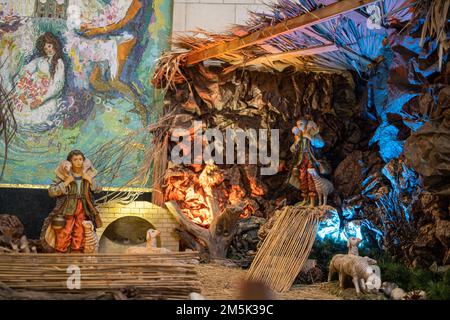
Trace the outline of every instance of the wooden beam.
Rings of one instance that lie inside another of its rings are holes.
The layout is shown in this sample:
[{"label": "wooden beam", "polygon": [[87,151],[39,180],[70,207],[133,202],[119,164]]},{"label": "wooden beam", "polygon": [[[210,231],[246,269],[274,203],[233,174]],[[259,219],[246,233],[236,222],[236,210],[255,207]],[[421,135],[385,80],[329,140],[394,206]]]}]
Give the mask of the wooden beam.
[{"label": "wooden beam", "polygon": [[340,50],[334,43],[329,45],[324,45],[303,49],[289,51],[276,54],[272,54],[264,55],[243,63],[235,65],[225,69],[224,72],[225,74],[230,72],[238,68],[250,65],[256,65],[264,63],[271,63],[282,60],[286,59],[295,58],[302,56],[307,56]]},{"label": "wooden beam", "polygon": [[278,23],[272,26],[266,27],[241,38],[237,38],[230,41],[223,41],[203,49],[191,51],[187,56],[186,61],[186,65],[191,65],[237,50],[253,45],[259,44],[263,42],[284,34],[290,33],[296,30],[301,30],[322,22],[324,22],[373,3],[379,2],[381,0],[344,0],[330,5]]}]

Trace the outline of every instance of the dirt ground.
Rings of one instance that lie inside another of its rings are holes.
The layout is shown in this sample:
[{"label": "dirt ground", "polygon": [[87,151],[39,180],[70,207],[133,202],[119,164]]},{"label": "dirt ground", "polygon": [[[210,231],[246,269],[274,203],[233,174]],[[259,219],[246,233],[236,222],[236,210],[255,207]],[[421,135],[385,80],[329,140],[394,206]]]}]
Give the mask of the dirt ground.
[{"label": "dirt ground", "polygon": [[[208,299],[217,300],[230,300],[237,299],[239,294],[239,287],[241,283],[241,279],[245,276],[246,270],[230,267],[223,266],[211,263],[212,264],[199,264],[196,268],[202,283],[202,295]],[[339,300],[356,298],[351,292],[352,289],[343,290],[345,291],[350,290],[350,295],[344,295],[342,291],[337,287],[335,283],[319,283],[310,285],[295,285],[287,292],[276,294],[275,298],[282,300]]]}]

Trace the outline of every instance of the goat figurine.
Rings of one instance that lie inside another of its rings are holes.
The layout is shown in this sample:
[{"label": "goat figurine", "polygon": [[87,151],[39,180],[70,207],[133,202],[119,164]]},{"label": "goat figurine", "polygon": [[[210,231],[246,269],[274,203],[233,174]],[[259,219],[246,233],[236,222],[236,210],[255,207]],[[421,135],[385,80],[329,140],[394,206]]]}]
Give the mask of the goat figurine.
[{"label": "goat figurine", "polygon": [[350,237],[347,242],[348,252],[348,254],[353,254],[351,255],[359,256],[358,246],[361,242],[363,240],[355,237]]},{"label": "goat figurine", "polygon": [[327,200],[329,195],[334,191],[334,187],[333,185],[329,180],[318,175],[317,171],[313,168],[308,168],[307,171],[313,179],[318,198],[318,205],[327,205]]},{"label": "goat figurine", "polygon": [[339,284],[341,288],[344,288],[345,277],[350,276],[351,277],[357,293],[359,295],[361,291],[365,292],[368,290],[379,289],[381,285],[381,279],[377,274],[374,265],[378,262],[368,257],[362,257],[351,254],[336,254],[331,260],[329,268],[328,281],[330,282],[334,273],[339,273]]}]

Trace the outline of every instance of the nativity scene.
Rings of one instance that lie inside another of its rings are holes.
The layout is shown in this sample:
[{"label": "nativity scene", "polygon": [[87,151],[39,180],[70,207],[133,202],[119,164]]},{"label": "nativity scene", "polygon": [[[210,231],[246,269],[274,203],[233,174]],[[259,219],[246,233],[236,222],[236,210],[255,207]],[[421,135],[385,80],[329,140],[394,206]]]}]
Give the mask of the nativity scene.
[{"label": "nativity scene", "polygon": [[[122,0],[28,0],[19,5],[13,0],[0,5],[0,300],[44,299],[123,300],[450,300],[450,193],[449,28],[449,2],[444,0],[411,1],[407,0],[273,0],[256,11],[245,11],[245,23],[229,22],[227,28],[199,28],[180,33],[174,31],[177,11],[193,4],[173,5],[172,1]],[[81,273],[79,286],[71,287],[66,280],[74,265]]]}]

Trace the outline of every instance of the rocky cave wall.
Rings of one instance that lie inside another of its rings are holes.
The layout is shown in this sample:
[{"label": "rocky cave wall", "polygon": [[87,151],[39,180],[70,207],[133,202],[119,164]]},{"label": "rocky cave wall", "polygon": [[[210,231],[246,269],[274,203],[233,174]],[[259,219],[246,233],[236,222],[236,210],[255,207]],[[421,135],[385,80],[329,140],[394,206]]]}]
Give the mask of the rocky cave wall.
[{"label": "rocky cave wall", "polygon": [[[287,183],[292,166],[292,155],[289,148],[293,141],[291,130],[298,118],[308,115],[318,124],[326,146],[317,151],[318,158],[328,165],[330,174],[326,177],[332,181],[336,190],[330,204],[337,208],[336,216],[321,226],[320,234],[338,239],[361,232],[367,244],[385,250],[396,259],[411,265],[449,264],[450,219],[448,206],[450,163],[449,153],[448,70],[444,63],[444,72],[438,72],[430,59],[435,54],[430,46],[426,56],[423,51],[415,52],[403,40],[394,43],[392,47],[394,60],[390,62],[390,72],[386,74],[374,73],[369,82],[362,80],[358,75],[349,73],[308,73],[289,70],[279,73],[240,70],[228,75],[221,75],[220,69],[198,66],[184,70],[189,80],[168,91],[165,98],[165,114],[176,113],[175,127],[190,128],[194,120],[204,121],[207,128],[234,129],[264,128],[280,130],[280,165],[277,175],[261,176],[256,165],[219,165],[223,177],[216,187],[221,209],[238,200],[246,204],[246,213],[242,218],[252,218],[247,229],[245,219],[240,222],[240,231],[231,245],[231,251],[238,257],[246,257],[246,252],[255,250],[258,242],[256,230],[268,220],[279,206],[297,203],[300,193]],[[171,167],[165,184],[166,200],[178,200],[186,205],[186,192],[171,197],[167,191],[168,179],[177,179],[177,172],[184,171],[184,182],[178,182],[178,190],[186,189],[197,181],[203,167],[177,165]],[[384,87],[370,91],[371,81],[381,81]],[[381,104],[377,98],[383,92],[386,98]],[[201,206],[195,198],[191,206]]]},{"label": "rocky cave wall", "polygon": [[[317,154],[319,159],[330,168],[328,178],[332,180],[338,189],[331,203],[341,209],[342,201],[361,191],[360,185],[354,183],[355,177],[346,173],[349,160],[354,158],[354,154],[360,155],[359,162],[349,164],[365,167],[367,172],[381,170],[383,163],[375,146],[370,151],[368,147],[371,134],[377,127],[365,119],[362,100],[350,73],[335,74],[327,73],[304,73],[287,71],[282,73],[247,71],[239,71],[223,77],[215,68],[197,67],[188,71],[192,81],[177,86],[176,90],[169,91],[165,98],[165,114],[173,113],[177,114],[175,127],[189,129],[194,120],[204,121],[207,128],[232,129],[255,129],[264,128],[280,130],[280,166],[277,174],[269,176],[261,176],[257,165],[220,165],[224,179],[215,187],[222,211],[229,204],[233,204],[239,200],[246,204],[246,212],[239,224],[231,250],[236,257],[245,257],[247,252],[255,251],[258,242],[257,229],[267,221],[279,206],[293,204],[300,200],[300,192],[287,182],[292,168],[292,155],[289,148],[293,142],[291,130],[298,118],[309,115],[319,126],[326,145]],[[202,166],[171,165],[167,171],[164,186],[165,200],[177,200],[189,215],[194,211],[203,209],[207,206],[206,201],[200,201],[198,195],[203,193],[199,182]],[[339,231],[340,225],[339,221],[333,228]],[[342,227],[344,219],[341,213]],[[195,219],[195,214],[189,217]]]}]

